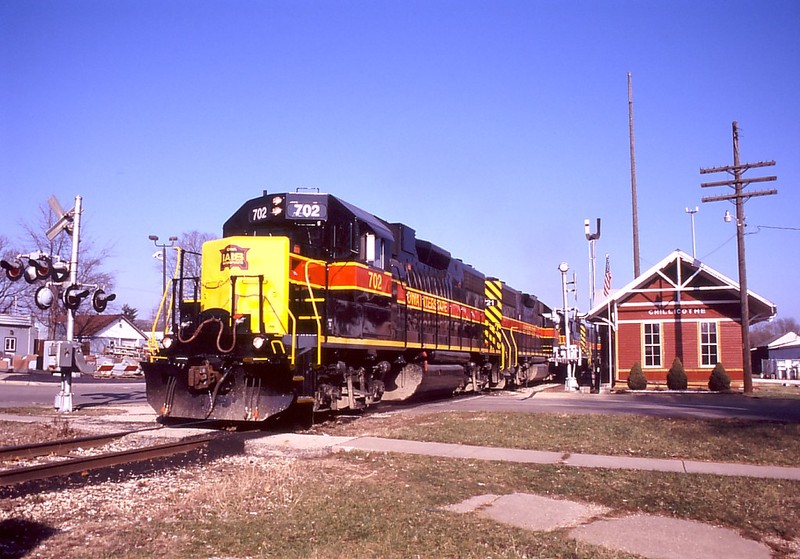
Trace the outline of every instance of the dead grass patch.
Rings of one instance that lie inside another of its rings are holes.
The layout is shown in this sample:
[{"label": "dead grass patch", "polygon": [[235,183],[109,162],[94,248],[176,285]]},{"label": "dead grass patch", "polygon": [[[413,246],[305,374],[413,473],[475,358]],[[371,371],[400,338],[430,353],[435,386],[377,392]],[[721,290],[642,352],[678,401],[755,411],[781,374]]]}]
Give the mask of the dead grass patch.
[{"label": "dead grass patch", "polygon": [[367,415],[355,421],[322,425],[317,430],[333,435],[369,435],[403,439],[484,446],[578,453],[685,459],[703,461],[736,462],[767,465],[796,466],[800,450],[800,424],[730,419],[719,420],[660,418],[629,415],[613,415],[473,412],[450,412],[421,415],[399,414]]},{"label": "dead grass patch", "polygon": [[754,382],[754,391],[750,394],[744,395],[746,396],[753,397],[800,399],[800,385],[795,384],[785,385],[774,383],[762,383]]},{"label": "dead grass patch", "polygon": [[561,558],[630,559],[629,555],[568,540],[564,531],[530,532],[496,523],[477,515],[448,513],[442,508],[476,495],[525,492],[606,505],[616,514],[643,512],[701,521],[734,528],[772,545],[777,558],[791,557],[791,542],[797,537],[795,520],[800,512],[800,483],[680,474],[611,471],[412,456],[350,453],[310,459],[239,457],[226,458],[207,465],[141,480],[118,495],[127,501],[126,510],[100,511],[110,499],[107,491],[78,498],[67,508],[47,511],[43,518],[51,534],[29,554],[44,559],[61,557],[138,559],[155,556],[170,559],[189,557],[260,557],[345,559],[353,556],[383,558]]},{"label": "dead grass patch", "polygon": [[30,423],[11,421],[0,421],[0,446],[16,446],[69,438],[74,438],[85,434],[73,427],[70,421],[62,416],[54,415],[48,420]]}]

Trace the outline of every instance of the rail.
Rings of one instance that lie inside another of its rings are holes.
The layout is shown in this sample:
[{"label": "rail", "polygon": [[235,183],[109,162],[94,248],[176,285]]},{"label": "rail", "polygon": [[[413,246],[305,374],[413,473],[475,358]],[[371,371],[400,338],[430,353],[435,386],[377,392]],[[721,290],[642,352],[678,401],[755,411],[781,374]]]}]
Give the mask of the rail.
[{"label": "rail", "polygon": [[0,461],[5,461],[17,459],[32,458],[45,455],[62,453],[79,448],[90,448],[104,445],[137,431],[127,431],[95,436],[88,436],[15,446],[0,447]]},{"label": "rail", "polygon": [[0,487],[33,481],[38,481],[60,476],[82,473],[89,471],[159,458],[163,458],[186,453],[205,446],[213,440],[221,438],[219,433],[211,433],[190,439],[174,442],[160,444],[146,447],[107,453],[86,457],[72,458],[60,461],[7,470],[0,472]]}]

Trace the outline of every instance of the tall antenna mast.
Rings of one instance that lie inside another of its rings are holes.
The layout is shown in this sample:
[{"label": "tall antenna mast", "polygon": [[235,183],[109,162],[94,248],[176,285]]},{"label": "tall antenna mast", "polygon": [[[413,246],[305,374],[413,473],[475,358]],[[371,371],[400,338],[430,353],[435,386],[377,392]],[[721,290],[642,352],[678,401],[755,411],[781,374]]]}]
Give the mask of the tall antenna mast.
[{"label": "tall antenna mast", "polygon": [[630,71],[627,75],[628,81],[629,130],[630,144],[631,187],[632,207],[633,248],[634,277],[638,277],[640,273],[639,238],[638,227],[638,212],[637,197],[636,174],[633,111],[632,78]]}]

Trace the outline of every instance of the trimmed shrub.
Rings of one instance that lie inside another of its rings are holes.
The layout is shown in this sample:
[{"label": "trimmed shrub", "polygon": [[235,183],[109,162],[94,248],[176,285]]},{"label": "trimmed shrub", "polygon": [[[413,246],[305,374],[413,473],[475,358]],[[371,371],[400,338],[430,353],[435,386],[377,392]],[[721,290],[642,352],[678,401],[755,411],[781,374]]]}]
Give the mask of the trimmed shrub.
[{"label": "trimmed shrub", "polygon": [[676,356],[670,369],[667,375],[667,385],[670,390],[686,390],[688,386],[688,378],[686,374],[680,358]]},{"label": "trimmed shrub", "polygon": [[731,380],[722,363],[717,362],[709,378],[708,385],[709,390],[716,391],[725,391],[730,390]]},{"label": "trimmed shrub", "polygon": [[634,390],[644,390],[647,386],[647,379],[639,362],[634,362],[634,363],[630,370],[627,382],[629,389]]}]

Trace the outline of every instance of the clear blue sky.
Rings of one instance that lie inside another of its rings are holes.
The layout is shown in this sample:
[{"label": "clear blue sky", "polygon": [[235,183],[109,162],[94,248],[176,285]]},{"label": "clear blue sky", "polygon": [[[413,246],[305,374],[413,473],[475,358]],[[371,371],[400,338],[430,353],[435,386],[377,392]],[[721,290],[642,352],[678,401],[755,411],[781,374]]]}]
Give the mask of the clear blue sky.
[{"label": "clear blue sky", "polygon": [[644,271],[678,247],[691,254],[691,223],[685,207],[701,206],[696,218],[698,258],[730,278],[737,280],[735,225],[722,221],[729,202],[700,204],[701,196],[728,193],[727,189],[701,189],[699,183],[727,177],[699,175],[699,168],[732,165],[731,122],[739,121],[742,162],[777,160],[775,168],[750,170],[749,175],[778,174],[778,182],[749,188],[778,188],[779,194],[746,203],[749,288],[778,305],[779,316],[800,319],[800,32],[800,1],[459,1],[26,0],[0,1],[0,234],[14,238],[52,193],[68,208],[77,194],[83,195],[85,229],[97,244],[115,247],[107,268],[117,273],[118,303],[128,303],[147,316],[159,297],[161,276],[148,235],[170,236],[193,230],[219,234],[223,223],[247,198],[308,185],[341,197],[389,221],[400,221],[480,270],[560,306],[559,262],[566,261],[578,272],[579,307],[588,308],[588,245],[583,232],[583,219],[602,217],[602,236],[598,242],[597,285],[601,290],[604,254],[610,254],[614,288],[633,278],[627,73],[633,76],[641,263]]}]

